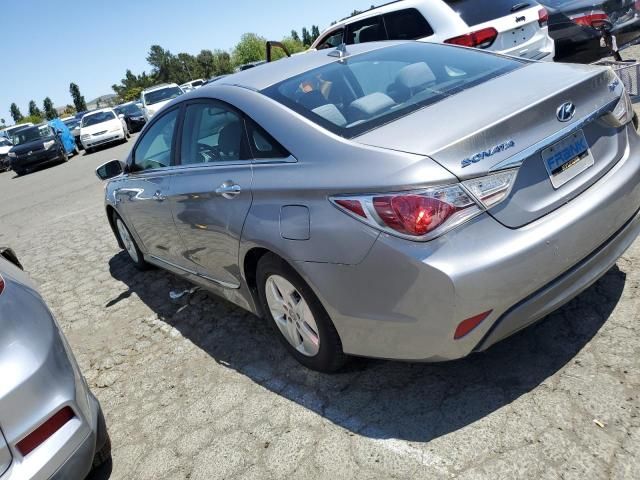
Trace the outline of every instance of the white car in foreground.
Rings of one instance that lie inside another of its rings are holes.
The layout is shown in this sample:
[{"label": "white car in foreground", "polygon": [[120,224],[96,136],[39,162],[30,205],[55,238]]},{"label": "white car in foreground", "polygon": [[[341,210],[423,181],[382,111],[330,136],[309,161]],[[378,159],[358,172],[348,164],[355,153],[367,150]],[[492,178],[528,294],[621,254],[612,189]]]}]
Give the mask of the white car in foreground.
[{"label": "white car in foreground", "polygon": [[503,0],[493,0],[482,2],[475,0],[399,0],[340,21],[321,34],[310,48],[317,49],[335,48],[343,43],[347,45],[382,40],[415,40],[454,44],[485,49],[500,53],[536,60],[552,61],[555,55],[555,44],[548,31],[548,14],[545,8],[535,1]]},{"label": "white car in foreground", "polygon": [[99,110],[93,111],[84,115],[80,125],[80,140],[86,152],[89,153],[96,147],[107,144],[117,142],[126,142],[130,136],[124,119],[124,115],[117,115],[115,111],[111,108],[105,108]]},{"label": "white car in foreground", "polygon": [[181,88],[181,87],[174,83],[159,85],[143,90],[141,94],[141,99],[143,106],[143,110],[145,118],[148,121],[166,104],[173,99],[185,93]]}]

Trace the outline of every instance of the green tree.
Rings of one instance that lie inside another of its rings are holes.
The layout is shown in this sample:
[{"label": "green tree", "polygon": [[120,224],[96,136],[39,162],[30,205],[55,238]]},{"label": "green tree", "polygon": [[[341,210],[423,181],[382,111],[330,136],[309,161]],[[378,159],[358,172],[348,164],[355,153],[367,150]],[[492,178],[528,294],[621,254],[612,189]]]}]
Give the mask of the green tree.
[{"label": "green tree", "polygon": [[[306,47],[302,43],[300,39],[295,39],[291,37],[286,38],[282,39],[281,43],[285,46],[288,52],[292,55],[296,53],[302,52],[306,50]],[[272,51],[272,59],[277,60],[282,58],[286,56],[283,50],[279,48],[274,48]]]},{"label": "green tree", "polygon": [[297,31],[292,29],[290,37],[295,41],[301,41],[300,37],[299,36]]},{"label": "green tree", "polygon": [[318,26],[314,25],[312,25],[311,30],[311,45],[320,35],[320,31]]},{"label": "green tree", "polygon": [[304,45],[308,47],[309,46],[312,44],[311,37],[311,36],[309,32],[306,27],[303,27],[302,30],[302,41]]},{"label": "green tree", "polygon": [[197,65],[198,76],[208,79],[215,75],[215,60],[214,53],[210,50],[201,50],[199,54],[195,58]]},{"label": "green tree", "polygon": [[47,120],[51,120],[55,118],[58,118],[58,114],[56,110],[53,105],[53,103],[50,97],[46,97],[43,102],[43,106],[45,117],[46,115]]},{"label": "green tree", "polygon": [[254,33],[247,33],[243,34],[239,43],[233,48],[232,61],[235,66],[266,59],[266,39]]},{"label": "green tree", "polygon": [[18,123],[23,117],[18,107],[15,103],[12,103],[10,107],[10,112],[13,119],[14,123]]},{"label": "green tree", "polygon": [[234,69],[231,56],[228,52],[221,50],[214,50],[214,76],[229,74],[233,73]]},{"label": "green tree", "polygon": [[37,106],[36,102],[33,100],[31,100],[28,106],[29,116],[42,118],[43,116],[42,112],[41,111]]},{"label": "green tree", "polygon": [[65,116],[74,115],[78,112],[76,110],[73,106],[69,104],[65,106],[63,113]]},{"label": "green tree", "polygon": [[154,85],[155,81],[152,77],[143,72],[139,75],[132,74],[131,70],[127,70],[123,79],[121,79],[120,84],[116,84],[112,85],[112,88],[122,102],[134,100],[134,99],[139,97],[142,90],[151,86]]},{"label": "green tree", "polygon": [[30,123],[28,122],[35,124],[41,123],[44,119],[40,116],[36,115],[28,115],[30,116],[23,117],[20,121],[16,122],[17,124]]},{"label": "green tree", "polygon": [[169,51],[164,49],[158,45],[152,45],[146,60],[152,67],[152,76],[159,82],[171,82],[172,72],[176,65],[175,56]]},{"label": "green tree", "polygon": [[74,105],[77,111],[79,112],[87,110],[87,108],[84,96],[81,95],[80,90],[77,84],[71,83],[69,87],[71,96],[73,100]]}]

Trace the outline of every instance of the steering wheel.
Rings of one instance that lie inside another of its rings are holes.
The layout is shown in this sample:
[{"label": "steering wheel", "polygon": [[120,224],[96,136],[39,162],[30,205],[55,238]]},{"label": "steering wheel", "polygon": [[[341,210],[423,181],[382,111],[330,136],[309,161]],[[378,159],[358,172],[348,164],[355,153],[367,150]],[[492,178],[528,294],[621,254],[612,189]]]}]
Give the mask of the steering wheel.
[{"label": "steering wheel", "polygon": [[197,145],[198,150],[198,154],[204,163],[217,161],[220,160],[220,155],[218,147],[205,144],[199,142]]}]

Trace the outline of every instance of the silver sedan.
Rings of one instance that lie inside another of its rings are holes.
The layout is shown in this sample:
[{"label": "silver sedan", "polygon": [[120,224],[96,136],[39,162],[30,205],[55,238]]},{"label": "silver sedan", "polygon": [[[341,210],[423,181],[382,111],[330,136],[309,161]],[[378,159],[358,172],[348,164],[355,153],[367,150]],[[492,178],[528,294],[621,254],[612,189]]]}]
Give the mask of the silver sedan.
[{"label": "silver sedan", "polygon": [[0,248],[0,373],[0,476],[2,480],[46,479],[83,480],[94,466],[100,465],[109,459],[111,446],[100,405],[87,386],[68,344],[51,313],[33,284],[22,270],[13,252]]},{"label": "silver sedan", "polygon": [[337,370],[349,355],[420,361],[449,361],[486,348],[547,315],[592,284],[611,267],[640,232],[640,146],[629,96],[614,72],[606,68],[533,62],[460,47],[412,42],[389,42],[354,45],[300,55],[235,74],[172,101],[147,125],[124,162],[112,161],[97,169],[99,178],[110,179],[105,189],[106,214],[120,244],[139,268],[152,264],[174,272],[269,320],[291,355],[308,367],[325,371]]}]

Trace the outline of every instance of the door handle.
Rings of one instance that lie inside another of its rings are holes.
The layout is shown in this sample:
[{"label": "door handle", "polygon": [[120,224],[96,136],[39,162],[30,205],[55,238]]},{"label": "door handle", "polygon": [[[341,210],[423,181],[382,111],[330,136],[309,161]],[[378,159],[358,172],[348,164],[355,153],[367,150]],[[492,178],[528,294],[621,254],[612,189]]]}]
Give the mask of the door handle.
[{"label": "door handle", "polygon": [[242,190],[240,185],[236,184],[229,180],[220,185],[215,191],[216,194],[221,196],[227,199],[231,199],[235,197],[240,194]]},{"label": "door handle", "polygon": [[154,200],[159,201],[163,201],[166,199],[166,195],[165,197],[159,190],[157,191],[156,191],[152,197]]}]

